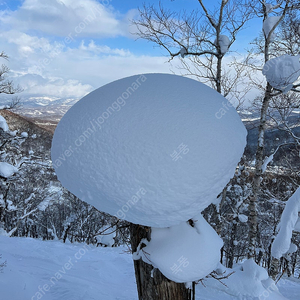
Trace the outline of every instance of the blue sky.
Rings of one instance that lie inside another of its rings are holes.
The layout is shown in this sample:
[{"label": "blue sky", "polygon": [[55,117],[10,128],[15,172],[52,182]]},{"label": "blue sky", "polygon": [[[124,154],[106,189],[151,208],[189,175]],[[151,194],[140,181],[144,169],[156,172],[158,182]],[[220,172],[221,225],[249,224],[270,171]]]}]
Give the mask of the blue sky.
[{"label": "blue sky", "polygon": [[[0,50],[4,51],[11,57],[7,63],[10,68],[13,79],[23,87],[24,91],[20,96],[26,101],[26,99],[45,99],[50,102],[59,99],[79,99],[87,93],[111,81],[127,76],[139,73],[156,72],[171,72],[180,60],[173,60],[173,67],[168,63],[167,52],[144,40],[136,40],[136,36],[131,34],[132,28],[129,20],[137,16],[137,8],[145,1],[107,0],[30,0],[16,1],[0,0]],[[243,53],[249,42],[259,33],[261,26],[261,20],[254,20],[240,33],[239,38],[232,49]],[[187,11],[199,8],[198,0],[162,0],[164,7],[176,10],[186,9]],[[206,1],[207,7],[212,8],[217,1]],[[85,25],[81,22],[89,15],[91,22]],[[146,1],[144,3],[158,4],[159,1]]]}]

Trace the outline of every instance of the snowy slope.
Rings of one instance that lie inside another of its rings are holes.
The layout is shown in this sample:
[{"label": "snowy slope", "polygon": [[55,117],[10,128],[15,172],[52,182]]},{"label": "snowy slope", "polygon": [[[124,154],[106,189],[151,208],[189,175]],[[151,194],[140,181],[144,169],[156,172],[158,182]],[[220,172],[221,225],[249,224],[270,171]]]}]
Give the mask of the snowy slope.
[{"label": "snowy slope", "polygon": [[93,246],[88,246],[83,244],[71,245],[50,241],[41,241],[28,238],[9,238],[0,236],[0,252],[3,258],[7,261],[7,265],[0,276],[0,282],[1,300],[34,300],[41,299],[37,293],[41,293],[43,300],[90,300],[94,299],[117,300],[133,300],[137,299],[133,265],[131,256],[125,253],[126,248],[97,248]]},{"label": "snowy slope", "polygon": [[[78,244],[65,244],[54,241],[43,241],[26,238],[11,238],[0,236],[0,252],[3,259],[7,261],[7,265],[0,274],[0,300],[34,300],[38,299],[51,300],[137,300],[137,296],[132,259],[130,254],[126,253],[126,247],[114,248],[103,248]],[[218,281],[210,279],[202,281],[206,287],[201,284],[197,285],[196,300],[255,300],[252,298],[236,297],[223,285]],[[279,291],[290,300],[298,300],[300,292],[300,281],[295,279],[291,280],[282,279],[279,284]]]}]

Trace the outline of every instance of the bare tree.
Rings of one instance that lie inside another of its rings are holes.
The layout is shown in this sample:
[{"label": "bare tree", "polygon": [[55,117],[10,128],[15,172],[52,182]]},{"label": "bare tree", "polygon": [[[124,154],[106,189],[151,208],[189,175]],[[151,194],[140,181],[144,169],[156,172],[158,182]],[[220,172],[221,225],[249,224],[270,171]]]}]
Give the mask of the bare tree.
[{"label": "bare tree", "polygon": [[[186,75],[196,76],[198,79],[209,84],[220,93],[228,95],[235,85],[233,82],[241,76],[231,78],[230,83],[228,81],[230,77],[224,73],[222,64],[224,56],[228,52],[235,41],[238,33],[252,16],[251,12],[247,6],[248,0],[222,0],[216,8],[212,11],[206,8],[202,0],[198,0],[201,9],[187,13],[186,11],[180,12],[164,9],[161,3],[157,9],[154,5],[144,5],[139,11],[140,16],[138,20],[133,21],[137,28],[139,37],[154,43],[166,50],[171,60],[175,57],[189,57],[188,62],[182,60],[182,69],[186,71]],[[221,76],[225,76],[223,80]]]},{"label": "bare tree", "polygon": [[[21,92],[22,90],[20,86],[15,86],[12,80],[7,79],[7,76],[10,70],[6,65],[2,64],[0,68],[0,94],[6,94],[10,95]],[[7,106],[4,108],[9,109],[18,108],[20,105],[20,97],[16,97],[12,99],[11,103]],[[3,52],[0,53],[0,58],[2,58],[6,60],[8,60],[8,56]]]},{"label": "bare tree", "polygon": [[[256,257],[257,230],[258,226],[257,221],[257,202],[261,192],[261,183],[263,172],[264,156],[265,132],[267,125],[269,107],[273,98],[282,94],[282,91],[275,88],[268,82],[264,87],[261,81],[256,79],[249,73],[252,82],[255,86],[263,91],[263,96],[260,105],[260,119],[258,129],[258,140],[256,153],[255,170],[252,186],[253,186],[252,193],[249,199],[249,245],[248,258]],[[283,52],[278,52],[278,46],[275,42],[274,35],[276,29],[280,29],[280,25],[284,20],[287,14],[294,10],[295,6],[294,0],[283,0],[279,1],[273,6],[265,2],[265,0],[259,0],[259,5],[253,8],[259,17],[265,22],[269,16],[270,13],[274,13],[278,17],[276,22],[268,33],[264,33],[261,37],[255,40],[256,47],[258,55],[263,56],[263,64],[268,62],[272,58],[287,52],[287,49],[281,48]],[[248,57],[247,62],[256,75],[263,67],[254,63],[252,59]],[[298,84],[294,84],[292,91],[297,91]]]}]

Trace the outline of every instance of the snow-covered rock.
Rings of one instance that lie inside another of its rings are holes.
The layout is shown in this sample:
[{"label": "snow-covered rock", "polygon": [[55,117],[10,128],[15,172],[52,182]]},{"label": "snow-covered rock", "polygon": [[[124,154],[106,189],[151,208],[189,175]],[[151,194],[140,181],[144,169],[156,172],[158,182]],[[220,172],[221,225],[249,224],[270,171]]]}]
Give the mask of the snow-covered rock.
[{"label": "snow-covered rock", "polygon": [[300,187],[295,192],[289,199],[286,203],[286,205],[282,214],[280,222],[277,228],[279,231],[273,242],[272,246],[271,251],[272,256],[279,259],[288,252],[291,246],[291,242],[292,234],[298,220],[298,212],[300,212]]},{"label": "snow-covered rock", "polygon": [[151,263],[154,267],[159,269],[166,277],[175,282],[190,282],[198,280],[206,276],[214,270],[218,266],[220,254],[220,248],[224,245],[222,241],[214,230],[205,220],[201,214],[194,219],[194,228],[187,222],[167,228],[151,228],[151,239],[149,243],[146,239],[142,241],[146,246],[133,255],[135,260],[141,258],[147,263]]},{"label": "snow-covered rock", "polygon": [[8,124],[7,123],[4,117],[0,115],[0,129],[1,127],[3,131],[6,132],[9,130]]},{"label": "snow-covered rock", "polygon": [[153,227],[165,227],[175,225],[192,218],[213,202],[233,175],[246,144],[246,131],[236,111],[223,96],[207,86],[197,81],[179,76],[167,74],[146,74],[125,78],[106,85],[94,91],[75,104],[65,115],[57,126],[52,143],[52,161],[58,177],[64,186],[78,197],[100,210],[123,218],[130,222]]},{"label": "snow-covered rock", "polygon": [[0,176],[5,178],[9,178],[10,177],[18,171],[18,169],[12,165],[6,162],[0,162]]},{"label": "snow-covered rock", "polygon": [[267,61],[263,68],[262,74],[266,76],[266,80],[275,88],[287,92],[293,87],[293,83],[299,78],[300,74],[300,67],[299,56],[293,56],[287,54],[280,56]]},{"label": "snow-covered rock", "polygon": [[[280,20],[281,16],[270,16],[272,17],[268,17],[263,23],[263,31],[266,37],[268,37],[271,31],[275,26],[279,20]],[[272,37],[271,38],[272,40]]]}]

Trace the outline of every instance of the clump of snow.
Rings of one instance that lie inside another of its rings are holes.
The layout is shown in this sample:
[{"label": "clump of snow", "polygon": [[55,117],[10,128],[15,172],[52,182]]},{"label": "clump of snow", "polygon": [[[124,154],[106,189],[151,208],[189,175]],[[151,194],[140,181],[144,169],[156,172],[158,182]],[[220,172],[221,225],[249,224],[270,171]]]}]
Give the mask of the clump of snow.
[{"label": "clump of snow", "polygon": [[232,290],[236,296],[250,296],[257,297],[264,292],[264,288],[261,281],[268,279],[268,274],[266,270],[255,263],[253,259],[249,259],[242,264],[239,269],[235,270],[234,269],[235,273],[230,276],[224,283],[230,285],[230,290]]},{"label": "clump of snow", "polygon": [[151,263],[154,267],[159,269],[166,277],[175,282],[190,282],[198,280],[206,276],[210,273],[218,266],[220,255],[220,248],[224,245],[222,241],[214,230],[205,220],[201,214],[194,221],[194,228],[187,222],[167,228],[151,228],[151,241],[144,240],[140,243],[146,244],[146,247],[139,249],[134,255],[134,259],[142,258],[147,263]]},{"label": "clump of snow", "polygon": [[298,222],[297,220],[294,230],[300,232],[300,218],[298,218]]},{"label": "clump of snow", "polygon": [[[228,36],[224,35],[220,35],[219,38],[219,43],[220,49],[222,54],[224,54],[228,51],[230,44],[230,38],[229,40]],[[215,42],[216,45],[217,41],[217,39]]]},{"label": "clump of snow", "polygon": [[293,243],[292,242],[288,251],[287,254],[291,254],[295,253],[298,249],[297,245],[296,245]]},{"label": "clump of snow", "polygon": [[10,200],[5,201],[7,202],[7,210],[10,211],[16,211],[17,209],[17,207],[13,204],[14,203]]},{"label": "clump of snow", "polygon": [[180,53],[181,57],[184,58],[186,56],[187,52],[186,48],[182,47],[184,48],[181,48]]},{"label": "clump of snow", "polygon": [[266,37],[268,37],[270,33],[275,26],[278,22],[280,20],[281,16],[270,16],[272,17],[268,17],[263,23],[263,31]]},{"label": "clump of snow", "polygon": [[229,279],[222,280],[228,288],[227,292],[230,294],[235,296],[239,299],[261,299],[284,300],[288,300],[280,294],[276,286],[274,281],[268,277],[268,273],[263,267],[259,266],[255,263],[253,259],[248,259],[240,266],[234,269],[234,273],[227,278]]},{"label": "clump of snow", "polygon": [[266,3],[265,5],[267,14],[271,13],[273,10],[273,5],[270,3]]},{"label": "clump of snow", "polygon": [[11,131],[8,133],[12,136],[16,136],[18,131],[16,129],[15,131]]},{"label": "clump of snow", "polygon": [[9,129],[8,125],[4,117],[0,115],[0,128],[5,132],[7,132]]},{"label": "clump of snow", "polygon": [[103,245],[107,245],[105,246],[111,247],[113,246],[115,242],[114,238],[116,237],[116,228],[115,226],[111,227],[110,225],[105,225],[107,226],[103,226],[100,231],[102,233],[96,236],[97,242],[102,244]]},{"label": "clump of snow", "polygon": [[[154,227],[166,227],[178,224],[195,216],[216,199],[233,175],[246,144],[246,130],[235,110],[224,97],[209,87],[195,80],[176,75],[164,74],[145,74],[125,78],[106,85],[94,91],[79,101],[66,113],[57,126],[52,143],[52,160],[58,178],[66,188],[78,197],[99,209],[113,215],[120,211],[126,220],[133,223]],[[176,161],[172,160],[171,155],[182,144],[187,145],[189,152]],[[145,192],[136,201],[131,198],[142,188]]]},{"label": "clump of snow", "polygon": [[281,56],[280,56],[267,61],[263,68],[262,74],[266,76],[267,80],[273,87],[283,91],[286,93],[293,87],[293,83],[299,78],[300,74],[300,67],[299,56],[293,56],[286,54]]},{"label": "clump of snow", "polygon": [[248,217],[247,216],[243,214],[239,214],[238,217],[240,222],[245,223],[248,221]]},{"label": "clump of snow", "polygon": [[26,132],[22,132],[21,135],[21,137],[27,138],[28,137],[28,133]]},{"label": "clump of snow", "polygon": [[275,153],[271,154],[270,156],[266,157],[263,164],[261,168],[262,168],[262,173],[263,173],[265,172],[268,165],[272,160],[273,162],[274,154]]},{"label": "clump of snow", "polygon": [[291,246],[291,240],[293,231],[298,220],[298,213],[300,210],[300,187],[295,192],[289,199],[286,203],[286,205],[282,214],[280,222],[277,228],[279,231],[272,244],[271,253],[273,257],[279,259],[288,252]]},{"label": "clump of snow", "polygon": [[51,202],[56,201],[61,198],[63,193],[59,186],[50,186],[48,189],[49,194],[44,198],[42,202],[41,201],[37,207],[40,211],[44,211],[48,208],[51,203]]},{"label": "clump of snow", "polygon": [[0,176],[5,178],[9,178],[10,177],[18,171],[18,169],[12,165],[6,162],[0,162]]}]

